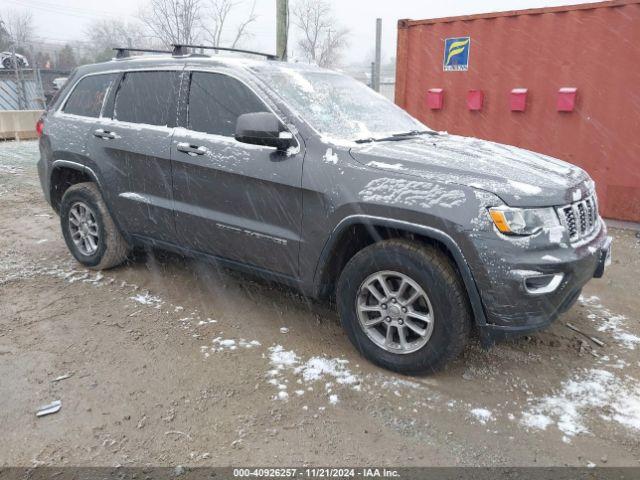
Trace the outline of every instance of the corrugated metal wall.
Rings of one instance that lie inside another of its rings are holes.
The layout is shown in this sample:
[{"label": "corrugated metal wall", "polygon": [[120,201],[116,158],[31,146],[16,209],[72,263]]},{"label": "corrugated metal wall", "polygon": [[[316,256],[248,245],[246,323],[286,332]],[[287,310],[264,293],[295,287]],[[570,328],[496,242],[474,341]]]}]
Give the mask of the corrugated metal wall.
[{"label": "corrugated metal wall", "polygon": [[24,109],[28,110],[41,109],[43,104],[40,100],[39,89],[36,85],[36,82],[32,80],[24,80],[25,95],[27,102],[26,108],[20,104],[18,96],[18,86],[16,81],[4,78],[0,78],[0,110],[13,110]]},{"label": "corrugated metal wall", "polygon": [[[442,19],[399,22],[397,64],[396,103],[433,128],[519,146],[560,158],[585,168],[596,181],[601,210],[607,217],[640,222],[640,0],[620,0],[592,4]],[[470,36],[468,71],[443,71],[445,39]],[[557,111],[558,90],[563,87],[577,87],[577,101],[574,112]],[[528,90],[525,111],[510,111],[510,90],[520,87]],[[432,88],[443,88],[444,104],[441,110],[431,110],[427,104],[427,91]],[[470,111],[467,102],[468,91],[475,89],[484,92],[484,102],[480,111]]]},{"label": "corrugated metal wall", "polygon": [[35,110],[43,108],[43,96],[42,87],[39,82],[39,77],[34,70],[21,70],[19,83],[13,70],[0,70],[0,110]]}]

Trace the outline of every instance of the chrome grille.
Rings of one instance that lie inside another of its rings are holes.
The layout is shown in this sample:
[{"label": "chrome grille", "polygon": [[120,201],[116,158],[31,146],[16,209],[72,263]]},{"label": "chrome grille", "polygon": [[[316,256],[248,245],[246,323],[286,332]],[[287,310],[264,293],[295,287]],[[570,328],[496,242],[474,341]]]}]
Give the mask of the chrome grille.
[{"label": "chrome grille", "polygon": [[598,218],[598,209],[595,195],[591,195],[583,200],[567,205],[558,208],[557,211],[561,222],[567,229],[571,243],[579,242],[588,238],[595,234],[599,223]]}]

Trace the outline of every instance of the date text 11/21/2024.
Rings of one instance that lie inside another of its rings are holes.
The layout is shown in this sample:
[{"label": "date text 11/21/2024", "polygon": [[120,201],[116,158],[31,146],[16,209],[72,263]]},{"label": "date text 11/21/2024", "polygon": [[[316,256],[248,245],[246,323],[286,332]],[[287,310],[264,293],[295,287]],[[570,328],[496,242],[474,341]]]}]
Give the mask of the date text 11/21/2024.
[{"label": "date text 11/21/2024", "polygon": [[250,477],[253,478],[271,478],[275,477],[290,478],[354,478],[358,477],[363,478],[400,478],[399,470],[383,468],[326,468],[318,467],[316,468],[306,468],[302,469],[296,468],[271,468],[233,469],[233,474],[234,478]]}]

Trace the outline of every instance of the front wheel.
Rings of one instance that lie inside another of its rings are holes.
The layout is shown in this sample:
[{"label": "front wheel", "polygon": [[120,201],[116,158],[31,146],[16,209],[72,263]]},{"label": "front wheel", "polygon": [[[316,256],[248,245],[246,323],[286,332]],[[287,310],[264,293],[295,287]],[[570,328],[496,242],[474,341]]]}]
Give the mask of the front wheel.
[{"label": "front wheel", "polygon": [[391,370],[406,374],[415,374],[437,371],[462,352],[469,338],[471,326],[471,313],[466,294],[456,271],[447,257],[437,249],[415,242],[404,240],[388,240],[371,245],[357,253],[347,264],[341,274],[338,284],[336,294],[341,321],[351,341],[364,356],[374,363]]},{"label": "front wheel", "polygon": [[95,183],[87,182],[73,185],[64,193],[60,208],[60,218],[63,235],[68,248],[75,258],[86,267],[96,270],[107,269],[118,265],[125,261],[129,253],[130,249],[114,222]]}]

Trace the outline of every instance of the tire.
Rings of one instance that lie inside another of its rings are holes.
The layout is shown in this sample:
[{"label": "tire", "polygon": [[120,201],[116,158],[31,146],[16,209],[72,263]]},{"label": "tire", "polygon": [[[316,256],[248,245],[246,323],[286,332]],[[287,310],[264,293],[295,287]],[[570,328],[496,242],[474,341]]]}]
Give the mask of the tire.
[{"label": "tire", "polygon": [[[95,270],[109,269],[123,263],[129,255],[130,247],[119,231],[113,220],[95,183],[86,182],[73,185],[67,189],[62,198],[60,209],[60,217],[62,232],[68,248],[77,261],[86,267]],[[83,206],[86,213],[83,218],[87,219],[84,230],[78,226],[78,213],[82,218]],[[83,234],[86,240],[82,239]]]},{"label": "tire", "polygon": [[[354,255],[341,272],[336,291],[336,299],[342,324],[352,342],[362,355],[375,364],[387,369],[404,374],[415,375],[438,371],[463,351],[471,334],[472,317],[467,295],[460,278],[447,256],[435,248],[411,241],[396,239],[379,242],[367,247]],[[382,293],[381,283],[376,278],[383,277],[391,293],[381,302],[366,285],[373,286],[378,293]],[[373,312],[361,312],[358,305],[374,309],[386,309]],[[401,284],[405,285],[403,294],[397,295],[393,291]],[[420,295],[420,288],[423,294],[412,304],[408,303],[413,294]],[[368,328],[362,325],[369,321],[377,325]],[[404,330],[404,343],[400,337],[400,329]],[[424,319],[431,318],[431,322],[417,320],[418,316]],[[392,331],[390,343],[387,333],[391,327]],[[384,320],[378,322],[378,312]],[[399,312],[399,305],[404,305]]]},{"label": "tire", "polygon": [[9,69],[13,68],[13,63],[11,58],[9,57],[7,58],[5,58],[2,62],[2,64],[5,69]]}]

